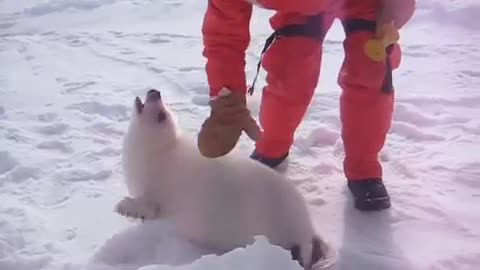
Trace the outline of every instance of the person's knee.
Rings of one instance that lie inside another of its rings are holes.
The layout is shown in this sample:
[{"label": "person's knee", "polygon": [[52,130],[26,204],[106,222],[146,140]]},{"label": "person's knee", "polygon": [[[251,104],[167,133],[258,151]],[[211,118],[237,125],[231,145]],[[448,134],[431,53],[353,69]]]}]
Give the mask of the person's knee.
[{"label": "person's knee", "polygon": [[317,40],[301,37],[287,37],[276,40],[265,54],[262,62],[267,74],[266,80],[267,84],[266,91],[281,98],[286,98],[290,100],[294,103],[299,103],[308,102],[314,91],[317,85],[320,70],[321,54],[321,45]]},{"label": "person's knee", "polygon": [[[350,88],[374,91],[379,91],[382,89],[388,70],[386,58],[380,61],[370,58],[366,52],[365,46],[368,41],[374,37],[373,33],[365,31],[350,34],[344,41],[345,58],[339,74],[338,82],[343,89],[350,89]],[[395,45],[391,53],[387,56],[390,60],[390,66],[392,70],[399,66],[400,53],[398,45]]]}]

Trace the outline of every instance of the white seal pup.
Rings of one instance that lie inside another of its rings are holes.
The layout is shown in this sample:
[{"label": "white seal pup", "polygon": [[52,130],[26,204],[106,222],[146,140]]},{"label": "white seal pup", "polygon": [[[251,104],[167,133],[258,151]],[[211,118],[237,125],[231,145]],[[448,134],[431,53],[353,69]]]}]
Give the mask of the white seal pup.
[{"label": "white seal pup", "polygon": [[174,115],[163,103],[160,92],[156,90],[149,90],[145,98],[145,104],[136,96],[130,125],[124,138],[123,153],[123,165],[129,196],[120,201],[116,206],[116,211],[123,216],[145,219],[163,218],[173,221],[179,233],[188,239],[222,252],[227,252],[253,243],[255,235],[265,236],[272,243],[290,251],[293,259],[297,260],[304,269],[311,269],[314,264],[323,258],[326,245],[315,231],[303,197],[283,175],[249,158],[230,154],[220,158],[210,159],[201,156],[193,139],[181,134]]}]

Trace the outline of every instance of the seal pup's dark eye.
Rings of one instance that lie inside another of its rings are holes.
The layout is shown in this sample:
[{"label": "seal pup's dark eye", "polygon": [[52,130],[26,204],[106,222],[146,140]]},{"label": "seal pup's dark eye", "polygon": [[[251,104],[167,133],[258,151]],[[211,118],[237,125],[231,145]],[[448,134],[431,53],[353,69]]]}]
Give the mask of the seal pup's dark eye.
[{"label": "seal pup's dark eye", "polygon": [[165,120],[166,118],[166,113],[162,111],[162,113],[161,111],[158,115],[158,122],[161,122]]}]

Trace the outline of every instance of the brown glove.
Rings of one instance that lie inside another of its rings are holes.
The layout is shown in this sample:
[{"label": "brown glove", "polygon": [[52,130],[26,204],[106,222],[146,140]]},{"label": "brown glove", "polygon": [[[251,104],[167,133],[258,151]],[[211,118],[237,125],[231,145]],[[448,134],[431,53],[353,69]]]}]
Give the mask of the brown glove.
[{"label": "brown glove", "polygon": [[198,149],[203,156],[210,158],[215,158],[229,153],[236,145],[243,131],[245,131],[249,138],[255,141],[259,139],[261,131],[255,120],[251,116],[249,111],[246,106],[246,99],[245,94],[240,92],[230,91],[224,88],[220,93],[218,97],[210,102],[211,110],[210,115],[204,122],[198,135]]}]

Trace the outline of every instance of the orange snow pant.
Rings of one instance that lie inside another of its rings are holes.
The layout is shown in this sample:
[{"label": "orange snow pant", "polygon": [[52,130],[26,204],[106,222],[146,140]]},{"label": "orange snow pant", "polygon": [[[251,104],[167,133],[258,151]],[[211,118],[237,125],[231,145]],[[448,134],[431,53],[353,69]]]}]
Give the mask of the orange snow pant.
[{"label": "orange snow pant", "polygon": [[[317,16],[317,20],[299,15],[277,12],[270,20],[273,29],[278,30],[285,26],[277,22],[292,24],[305,23],[318,23],[317,27],[325,34],[331,26],[335,18],[339,18],[344,25],[346,37],[343,43],[345,56],[337,79],[342,91],[340,98],[340,115],[342,126],[341,136],[345,147],[344,172],[347,179],[354,180],[382,177],[382,168],[377,156],[384,145],[391,122],[394,102],[394,91],[391,81],[391,70],[398,67],[401,55],[398,43],[389,47],[389,57],[383,61],[378,62],[371,59],[364,53],[364,44],[374,36],[378,0],[363,0],[361,1],[346,1],[345,5],[337,11]],[[304,36],[286,36],[274,40],[263,56],[262,65],[267,72],[267,84],[263,89],[260,108],[260,123],[264,131],[263,138],[256,143],[256,151],[267,157],[280,157],[287,153],[293,142],[294,134],[302,119],[310,103],[319,79],[322,54],[323,38],[315,38]]]}]

